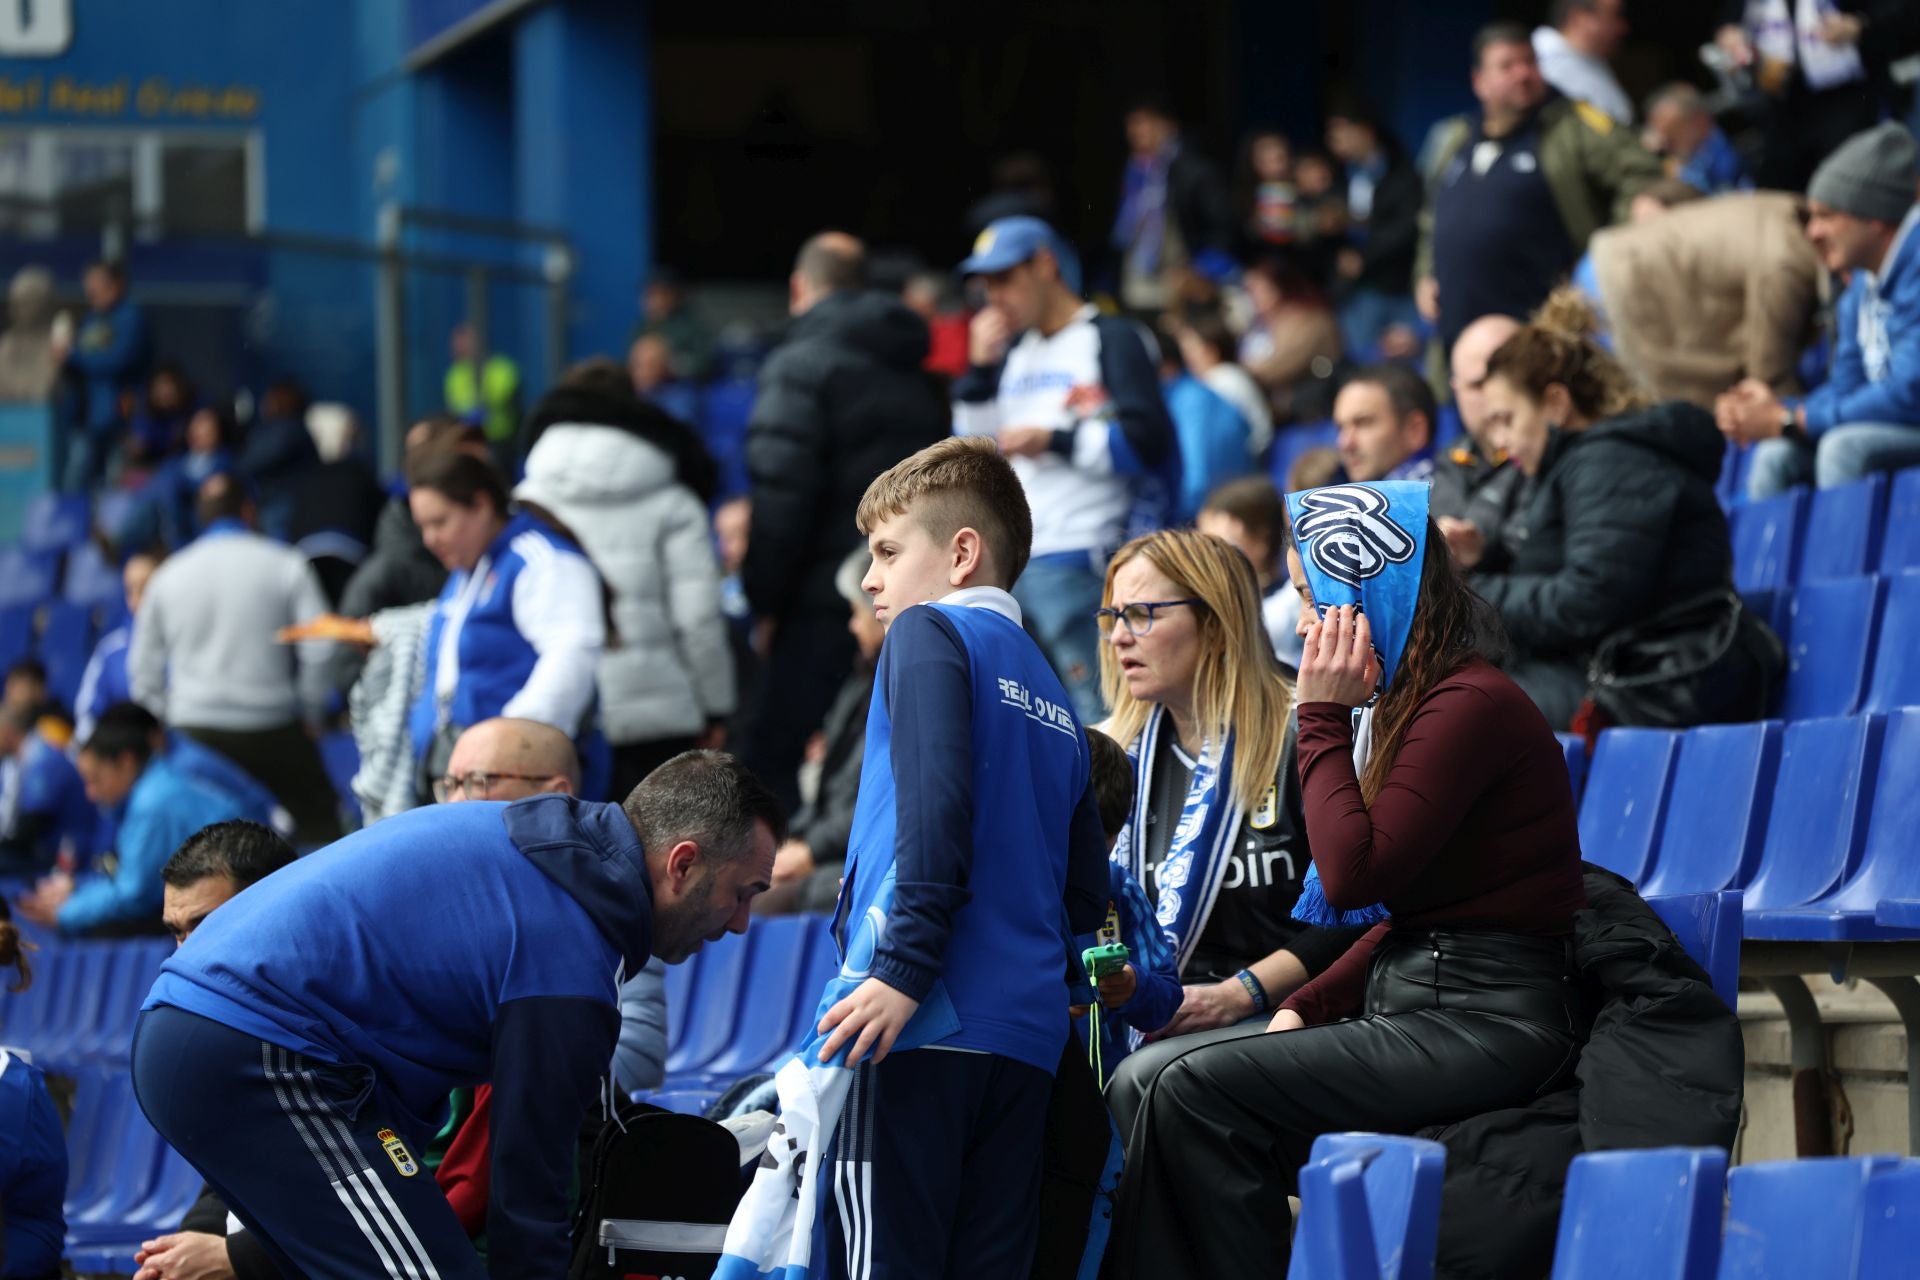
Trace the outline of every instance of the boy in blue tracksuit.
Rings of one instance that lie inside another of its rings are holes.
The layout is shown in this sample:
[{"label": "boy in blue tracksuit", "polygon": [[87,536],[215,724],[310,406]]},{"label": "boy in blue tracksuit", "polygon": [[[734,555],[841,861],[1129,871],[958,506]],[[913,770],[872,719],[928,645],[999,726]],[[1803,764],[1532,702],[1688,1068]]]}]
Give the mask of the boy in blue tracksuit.
[{"label": "boy in blue tracksuit", "polygon": [[[839,1126],[829,1215],[831,1270],[854,1277],[1024,1276],[1034,1250],[1044,1127],[1051,1081],[1069,1034],[1067,961],[1073,935],[1098,927],[1107,901],[1104,840],[1089,778],[1086,736],[1059,681],[1025,630],[1009,588],[1024,567],[1031,543],[1031,516],[1017,477],[989,440],[953,438],[931,446],[880,475],[857,511],[874,562],[863,583],[888,634],[880,655],[838,931],[846,937],[846,905],[891,871],[898,878],[866,981],[825,1013],[822,1062],[849,1046],[858,1070]],[[923,1001],[951,1010],[959,1030],[911,1052],[888,1053]]]},{"label": "boy in blue tracksuit", "polygon": [[[435,806],[397,815],[280,870],[211,914],[165,965],[143,1008],[132,1051],[136,1094],[157,1131],[186,1156],[289,1274],[348,1277],[563,1277],[568,1269],[568,1194],[577,1134],[611,1062],[619,1030],[618,981],[654,955],[677,964],[706,941],[746,929],[750,899],[767,887],[782,823],[774,798],[731,756],[691,751],[660,767],[620,807],[549,794],[509,805],[485,802]],[[452,1089],[490,1082],[494,1088],[488,1263],[483,1267],[418,1153],[441,1125]]]}]

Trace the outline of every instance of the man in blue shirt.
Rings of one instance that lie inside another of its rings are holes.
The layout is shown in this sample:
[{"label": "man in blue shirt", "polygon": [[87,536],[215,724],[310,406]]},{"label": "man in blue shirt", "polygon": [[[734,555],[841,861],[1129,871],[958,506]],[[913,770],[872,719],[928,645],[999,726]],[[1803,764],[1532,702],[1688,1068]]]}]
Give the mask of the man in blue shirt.
[{"label": "man in blue shirt", "polygon": [[1739,444],[1757,447],[1749,483],[1750,497],[1764,498],[1811,479],[1820,489],[1843,485],[1870,474],[1920,463],[1920,235],[1920,205],[1915,205],[1916,143],[1901,123],[1888,122],[1849,139],[1820,166],[1809,187],[1807,235],[1830,272],[1852,274],[1837,309],[1835,348],[1829,380],[1802,401],[1781,400],[1765,383],[1750,377],[1719,398],[1715,413],[1722,431]]},{"label": "man in blue shirt", "polygon": [[99,813],[88,799],[85,787],[73,760],[38,728],[30,714],[17,707],[0,706],[0,760],[6,767],[0,775],[0,875],[41,876],[52,869],[63,847],[81,860],[98,851],[93,845]]},{"label": "man in blue shirt", "polygon": [[82,379],[79,425],[83,432],[82,448],[68,459],[67,489],[81,492],[103,481],[122,429],[121,393],[138,385],[144,374],[148,353],[148,336],[143,312],[128,298],[124,269],[116,262],[100,261],[88,266],[82,281],[90,312],[78,329],[69,348],[55,347],[57,355]]},{"label": "man in blue shirt", "polygon": [[159,932],[163,890],[161,871],[171,854],[190,835],[208,824],[240,816],[236,802],[189,777],[157,750],[163,740],[158,722],[138,704],[124,703],[108,709],[80,751],[77,764],[88,797],[117,827],[111,870],[76,881],[63,871],[46,878],[19,905],[22,916],[41,924],[55,925],[68,935],[114,936]]},{"label": "man in blue shirt", "polygon": [[[729,755],[690,751],[659,767],[620,805],[587,803],[559,793],[508,804],[482,801],[426,807],[385,819],[277,872],[213,912],[163,968],[138,1023],[132,1059],[136,1093],[153,1126],[191,1162],[289,1274],[359,1278],[402,1276],[560,1280],[569,1266],[568,1193],[580,1125],[604,1090],[619,1031],[618,982],[653,956],[679,964],[706,942],[747,928],[751,898],[767,888],[783,820],[771,793]],[[484,1267],[418,1153],[444,1122],[452,1089],[493,1085],[487,1263]]]},{"label": "man in blue shirt", "polygon": [[1727,191],[1750,189],[1752,184],[1738,151],[1712,118],[1697,87],[1681,82],[1668,85],[1655,93],[1647,102],[1646,143],[1653,150],[1670,158],[1673,175],[1704,194],[1713,196]]},{"label": "man in blue shirt", "polygon": [[[865,493],[857,518],[874,561],[863,584],[887,633],[877,671],[860,792],[836,931],[845,946],[860,914],[885,918],[871,957],[848,955],[842,977],[869,976],[824,1014],[819,1061],[831,1063],[846,1046],[857,1071],[840,1121],[830,1230],[833,1249],[855,1276],[1026,1275],[1036,1241],[1043,1133],[1052,1077],[1069,1037],[1067,968],[1072,936],[1099,927],[1108,901],[1105,840],[1089,776],[1088,743],[1061,682],[1021,626],[1021,609],[1009,592],[1029,557],[1032,522],[1019,479],[989,440],[961,437],[930,446],[883,473]],[[925,1040],[927,1021],[908,1029],[921,1006],[949,1017],[956,1028]],[[891,1053],[902,1033],[915,1050]],[[881,888],[891,879],[892,903],[883,907]]]}]

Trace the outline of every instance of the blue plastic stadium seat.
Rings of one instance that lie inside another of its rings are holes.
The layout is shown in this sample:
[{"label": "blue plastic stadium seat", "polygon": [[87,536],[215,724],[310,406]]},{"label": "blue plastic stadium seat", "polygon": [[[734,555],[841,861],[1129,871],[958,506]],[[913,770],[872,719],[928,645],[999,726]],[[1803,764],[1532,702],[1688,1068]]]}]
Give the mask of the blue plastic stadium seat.
[{"label": "blue plastic stadium seat", "polygon": [[[1920,709],[1910,709],[1888,714],[1875,772],[1865,841],[1858,866],[1840,888],[1801,907],[1747,912],[1746,935],[1753,938],[1830,941],[1882,939],[1911,936],[1911,930],[1876,923],[1875,911],[1884,899],[1920,899],[1920,858],[1913,857],[1913,835],[1920,823]],[[1807,801],[1830,813],[1826,797],[1813,796]]]},{"label": "blue plastic stadium seat", "polygon": [[1734,1169],[1728,1177],[1729,1203],[1717,1275],[1723,1280],[1849,1280],[1860,1275],[1865,1197],[1869,1181],[1897,1165],[1896,1157],[1882,1156],[1814,1158],[1749,1165]]},{"label": "blue plastic stadium seat", "polygon": [[1666,924],[1689,955],[1708,973],[1715,991],[1731,1010],[1737,1006],[1740,948],[1744,925],[1742,897],[1735,891],[1646,897],[1649,906]]},{"label": "blue plastic stadium seat", "polygon": [[1714,1147],[1595,1152],[1576,1157],[1568,1172],[1553,1265],[1553,1280],[1707,1280],[1718,1266],[1727,1153]]},{"label": "blue plastic stadium seat", "polygon": [[1770,721],[1751,724],[1705,726],[1684,733],[1670,780],[1654,865],[1640,885],[1645,895],[1713,892],[1738,886],[1754,872],[1761,849],[1768,800],[1778,762],[1782,725]]},{"label": "blue plastic stadium seat", "polygon": [[814,1034],[822,996],[828,983],[839,970],[840,961],[831,930],[832,915],[814,916],[803,959],[803,974],[797,987],[789,1025],[789,1042],[762,1063],[759,1069],[766,1072],[776,1071],[790,1055],[799,1051]]},{"label": "blue plastic stadium seat", "polygon": [[121,572],[91,543],[83,543],[68,555],[62,593],[65,599],[90,608],[104,608],[125,600]]},{"label": "blue plastic stadium seat", "polygon": [[753,935],[728,935],[704,946],[691,963],[697,964],[677,1036],[673,1032],[671,1012],[669,1050],[665,1066],[668,1089],[677,1088],[679,1080],[699,1074],[725,1050],[732,1037],[743,996]]},{"label": "blue plastic stadium seat", "polygon": [[74,1073],[73,1109],[67,1132],[69,1171],[65,1210],[70,1225],[95,1218],[95,1207],[110,1195],[116,1174],[115,1154],[120,1148],[131,1112],[137,1109],[126,1073],[86,1067]]},{"label": "blue plastic stadium seat", "polygon": [[717,499],[723,501],[743,494],[747,488],[745,453],[746,432],[757,394],[756,383],[750,378],[732,378],[715,383],[706,389],[700,403],[698,421],[700,433],[718,467],[720,483]]},{"label": "blue plastic stadium seat", "polygon": [[1777,593],[1771,590],[1750,590],[1739,593],[1748,611],[1778,631],[1783,627],[1784,604],[1788,597],[1785,593]]},{"label": "blue plastic stadium seat", "polygon": [[1810,499],[1798,581],[1807,582],[1860,575],[1877,570],[1887,507],[1887,478],[1877,473],[1846,485],[1814,491]]},{"label": "blue plastic stadium seat", "polygon": [[143,494],[122,490],[108,490],[100,493],[95,499],[94,522],[99,531],[117,546],[135,515],[147,506],[149,500]]},{"label": "blue plastic stadium seat", "polygon": [[1365,1186],[1366,1161],[1349,1155],[1310,1162],[1301,1170],[1298,1183],[1302,1207],[1294,1235],[1289,1280],[1375,1280],[1383,1274],[1374,1242],[1373,1221]]},{"label": "blue plastic stadium seat", "polygon": [[1720,474],[1716,482],[1716,493],[1723,509],[1729,511],[1747,502],[1747,490],[1753,462],[1753,450],[1729,443],[1724,454]]},{"label": "blue plastic stadium seat", "polygon": [[1863,1231],[1859,1274],[1863,1280],[1890,1280],[1911,1275],[1920,1256],[1920,1162],[1908,1160],[1893,1168],[1880,1170],[1869,1179],[1864,1195]]},{"label": "blue plastic stadium seat", "polygon": [[1836,888],[1853,869],[1865,841],[1884,726],[1882,716],[1853,716],[1802,721],[1785,726],[1758,870],[1742,891],[1745,912],[1799,907]]},{"label": "blue plastic stadium seat", "polygon": [[1614,872],[1639,885],[1652,865],[1665,807],[1669,779],[1682,735],[1678,731],[1641,728],[1616,728],[1600,734],[1589,770],[1579,816],[1579,834],[1583,857]]},{"label": "blue plastic stadium seat", "polygon": [[1585,739],[1576,734],[1560,733],[1555,735],[1560,744],[1567,764],[1574,802],[1578,806],[1582,796],[1587,774],[1587,753]]},{"label": "blue plastic stadium seat", "polygon": [[1739,590],[1779,590],[1795,584],[1808,498],[1805,490],[1795,490],[1735,507],[1730,517],[1735,583]]},{"label": "blue plastic stadium seat", "polygon": [[762,1064],[791,1041],[793,1012],[804,973],[809,946],[813,939],[816,917],[799,915],[756,918],[750,928],[753,939],[743,990],[745,994],[733,1034],[724,1050],[701,1070],[708,1083],[718,1085],[760,1070]]},{"label": "blue plastic stadium seat", "polygon": [[1913,638],[1920,635],[1920,571],[1907,571],[1891,575],[1884,580],[1885,593],[1879,624],[1872,678],[1865,701],[1867,711],[1887,711],[1906,706],[1920,706],[1920,651],[1913,646]]},{"label": "blue plastic stadium seat", "polygon": [[92,611],[88,607],[63,600],[48,603],[38,646],[39,657],[47,669],[49,692],[64,707],[73,707],[95,639]]},{"label": "blue plastic stadium seat", "polygon": [[82,542],[88,536],[90,520],[87,498],[80,495],[43,494],[31,499],[23,512],[20,534],[21,545],[28,550],[44,552],[62,552]]},{"label": "blue plastic stadium seat", "polygon": [[1277,487],[1285,491],[1289,472],[1300,456],[1316,448],[1333,447],[1337,440],[1338,428],[1331,420],[1313,423],[1284,426],[1277,429],[1270,460],[1270,475]]},{"label": "blue plastic stadium seat", "polygon": [[1794,591],[1784,634],[1788,665],[1780,712],[1788,720],[1849,714],[1859,709],[1865,699],[1884,592],[1884,581],[1875,575],[1805,584]]},{"label": "blue plastic stadium seat", "polygon": [[15,662],[27,656],[33,645],[33,627],[34,609],[30,604],[0,606],[0,667],[10,666]]},{"label": "blue plastic stadium seat", "polygon": [[[1401,1280],[1430,1280],[1437,1243],[1446,1149],[1428,1140],[1364,1133],[1325,1134],[1316,1139],[1300,1183],[1302,1210],[1288,1280],[1346,1280],[1347,1276],[1397,1277]],[[1357,1166],[1355,1177],[1327,1176],[1339,1166]],[[1349,1270],[1364,1259],[1373,1269]]]},{"label": "blue plastic stadium seat", "polygon": [[1891,479],[1890,493],[1879,562],[1881,573],[1896,573],[1911,569],[1920,569],[1920,468],[1912,468],[1894,474]]},{"label": "blue plastic stadium seat", "polygon": [[648,1104],[681,1114],[703,1116],[719,1098],[721,1091],[712,1089],[689,1089],[673,1088],[643,1098]]},{"label": "blue plastic stadium seat", "polygon": [[29,551],[16,546],[0,548],[0,606],[23,606],[34,609],[56,595],[57,558],[50,553]]}]

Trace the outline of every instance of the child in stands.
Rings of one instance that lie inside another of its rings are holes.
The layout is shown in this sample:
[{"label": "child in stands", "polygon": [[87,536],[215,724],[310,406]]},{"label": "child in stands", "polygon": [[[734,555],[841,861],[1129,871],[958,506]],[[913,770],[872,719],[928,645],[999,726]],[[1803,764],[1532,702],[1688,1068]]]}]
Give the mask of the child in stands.
[{"label": "child in stands", "polygon": [[[819,1061],[830,1062],[846,1047],[858,1067],[841,1121],[832,1177],[831,1246],[851,1276],[1025,1276],[1035,1249],[1046,1115],[1053,1076],[1069,1037],[1066,971],[1074,935],[1098,928],[1108,899],[1105,842],[1089,773],[1087,737],[1060,682],[1026,631],[1010,589],[1029,558],[1032,523],[1020,482],[989,439],[955,438],[928,447],[882,474],[868,490],[856,515],[874,560],[864,584],[888,633],[881,652],[839,925],[844,935],[876,909],[885,915],[865,981],[825,1013]],[[925,1027],[936,1020],[953,1031],[928,1037]],[[903,1035],[912,1052],[889,1053]],[[924,1005],[930,1017],[908,1027]]]}]

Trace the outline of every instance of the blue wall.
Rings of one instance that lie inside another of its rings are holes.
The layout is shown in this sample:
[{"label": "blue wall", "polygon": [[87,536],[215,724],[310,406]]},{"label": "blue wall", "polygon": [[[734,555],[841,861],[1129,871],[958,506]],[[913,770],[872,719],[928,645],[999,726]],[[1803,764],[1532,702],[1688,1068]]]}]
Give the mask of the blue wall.
[{"label": "blue wall", "polygon": [[[529,8],[415,71],[405,61],[422,43],[485,6],[478,0],[282,0],[242,4],[229,0],[74,0],[73,41],[58,57],[0,62],[0,123],[46,123],[81,127],[248,131],[261,141],[264,230],[375,245],[383,206],[396,203],[563,228],[574,240],[576,271],[564,358],[622,350],[636,316],[636,295],[650,256],[652,151],[646,5],[628,0],[556,0]],[[240,325],[250,344],[237,369],[248,380],[289,371],[321,396],[347,400],[371,423],[375,408],[377,270],[372,263],[294,249],[211,251],[173,242],[132,247],[136,289],[165,280],[219,282],[254,299]],[[455,274],[411,270],[406,280],[409,414],[437,408],[449,332],[466,311],[466,281]],[[519,359],[534,395],[544,378],[546,298],[537,284],[496,284],[489,294],[490,345]],[[538,247],[422,228],[407,233],[408,250],[538,272]],[[73,276],[96,247],[86,236],[18,249]]]}]

